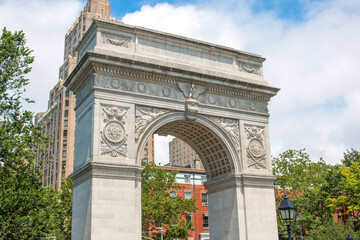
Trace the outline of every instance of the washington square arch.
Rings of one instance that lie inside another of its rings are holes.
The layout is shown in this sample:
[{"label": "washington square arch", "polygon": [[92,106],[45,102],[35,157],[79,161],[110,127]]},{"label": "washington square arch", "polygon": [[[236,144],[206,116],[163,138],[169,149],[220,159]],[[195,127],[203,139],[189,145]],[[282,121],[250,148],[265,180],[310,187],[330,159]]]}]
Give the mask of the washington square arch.
[{"label": "washington square arch", "polygon": [[108,239],[141,240],[141,155],[147,140],[153,134],[176,136],[190,145],[200,157],[207,175],[206,186],[208,190],[210,240],[235,240],[278,239],[274,190],[274,177],[272,173],[268,125],[269,117],[267,104],[279,89],[271,86],[263,79],[263,63],[265,59],[260,56],[225,47],[126,24],[95,20],[77,47],[79,61],[64,85],[76,94],[76,122],[74,168],[73,213],[72,240],[84,239],[99,240]]}]

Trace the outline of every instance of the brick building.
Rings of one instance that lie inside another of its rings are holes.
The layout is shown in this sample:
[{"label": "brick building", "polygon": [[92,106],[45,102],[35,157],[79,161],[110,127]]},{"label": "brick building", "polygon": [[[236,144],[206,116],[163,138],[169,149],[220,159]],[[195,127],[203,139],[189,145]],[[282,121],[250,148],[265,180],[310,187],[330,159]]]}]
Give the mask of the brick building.
[{"label": "brick building", "polygon": [[172,193],[184,198],[191,198],[195,199],[196,206],[199,210],[196,211],[196,213],[189,214],[186,218],[186,222],[192,221],[195,230],[190,232],[188,240],[208,240],[210,239],[209,235],[208,206],[207,190],[203,184],[206,180],[206,174],[204,170],[198,169],[187,168],[177,167],[161,167],[168,170],[179,171],[176,176],[176,182],[182,184],[185,188],[180,190],[176,193]]}]

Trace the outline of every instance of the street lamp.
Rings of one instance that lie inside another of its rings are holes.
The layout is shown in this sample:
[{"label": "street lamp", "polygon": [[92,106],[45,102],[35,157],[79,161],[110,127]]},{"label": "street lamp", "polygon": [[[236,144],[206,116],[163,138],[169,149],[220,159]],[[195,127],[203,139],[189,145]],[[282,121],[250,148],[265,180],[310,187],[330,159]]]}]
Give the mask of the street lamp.
[{"label": "street lamp", "polygon": [[279,208],[278,209],[280,212],[281,217],[284,221],[288,221],[287,227],[288,237],[289,235],[289,240],[291,240],[291,232],[290,221],[295,219],[296,215],[296,209],[292,202],[287,198],[287,194],[284,194],[284,197],[280,204]]},{"label": "street lamp", "polygon": [[350,232],[346,238],[346,240],[353,240],[354,239],[350,234]]}]

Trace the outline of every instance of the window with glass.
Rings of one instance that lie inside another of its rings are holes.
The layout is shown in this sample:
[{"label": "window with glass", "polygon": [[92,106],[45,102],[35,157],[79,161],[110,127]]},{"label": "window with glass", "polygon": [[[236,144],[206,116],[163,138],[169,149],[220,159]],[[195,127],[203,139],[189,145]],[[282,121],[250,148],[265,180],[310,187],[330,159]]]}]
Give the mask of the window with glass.
[{"label": "window with glass", "polygon": [[203,228],[209,228],[208,216],[209,215],[205,213],[203,216]]},{"label": "window with glass", "polygon": [[208,206],[208,197],[206,192],[204,193],[202,193],[202,205],[204,206]]},{"label": "window with glass", "polygon": [[65,106],[69,106],[69,100],[65,100]]},{"label": "window with glass", "polygon": [[66,153],[67,154],[65,149],[64,151],[63,149],[62,153],[62,157],[66,157]]},{"label": "window with glass", "polygon": [[192,214],[187,214],[186,217],[186,225],[190,224],[192,220]]},{"label": "window with glass", "polygon": [[191,181],[191,175],[185,174],[184,177],[184,183],[190,183]]},{"label": "window with glass", "polygon": [[68,125],[68,120],[64,120],[64,127],[67,127]]},{"label": "window with glass", "polygon": [[67,140],[63,140],[63,147],[66,147],[67,145]]},{"label": "window with glass", "polygon": [[144,149],[144,155],[147,156],[148,154],[148,149]]},{"label": "window with glass", "polygon": [[68,117],[68,110],[65,110],[64,113],[64,117]]},{"label": "window with glass", "polygon": [[192,196],[191,192],[185,192],[185,199],[191,199],[192,197]]},{"label": "window with glass", "polygon": [[206,175],[202,176],[201,177],[201,182],[203,183],[207,181],[207,179]]},{"label": "window with glass", "polygon": [[67,137],[67,130],[64,130],[63,133],[63,137]]},{"label": "window with glass", "polygon": [[66,91],[65,93],[66,97],[69,97],[70,94],[69,91]]}]

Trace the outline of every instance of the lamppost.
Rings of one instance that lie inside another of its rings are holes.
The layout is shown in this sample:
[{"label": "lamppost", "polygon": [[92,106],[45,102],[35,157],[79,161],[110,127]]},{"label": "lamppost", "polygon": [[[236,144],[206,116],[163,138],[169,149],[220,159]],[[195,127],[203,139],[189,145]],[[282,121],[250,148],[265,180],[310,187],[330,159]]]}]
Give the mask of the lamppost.
[{"label": "lamppost", "polygon": [[296,209],[292,202],[287,198],[287,194],[284,194],[284,197],[280,204],[279,208],[277,209],[281,212],[280,213],[283,220],[288,222],[287,227],[287,229],[289,240],[291,240],[291,232],[290,221],[295,219],[296,216],[295,211],[296,213]]},{"label": "lamppost", "polygon": [[346,240],[353,240],[354,239],[350,234],[350,232],[346,238]]}]

